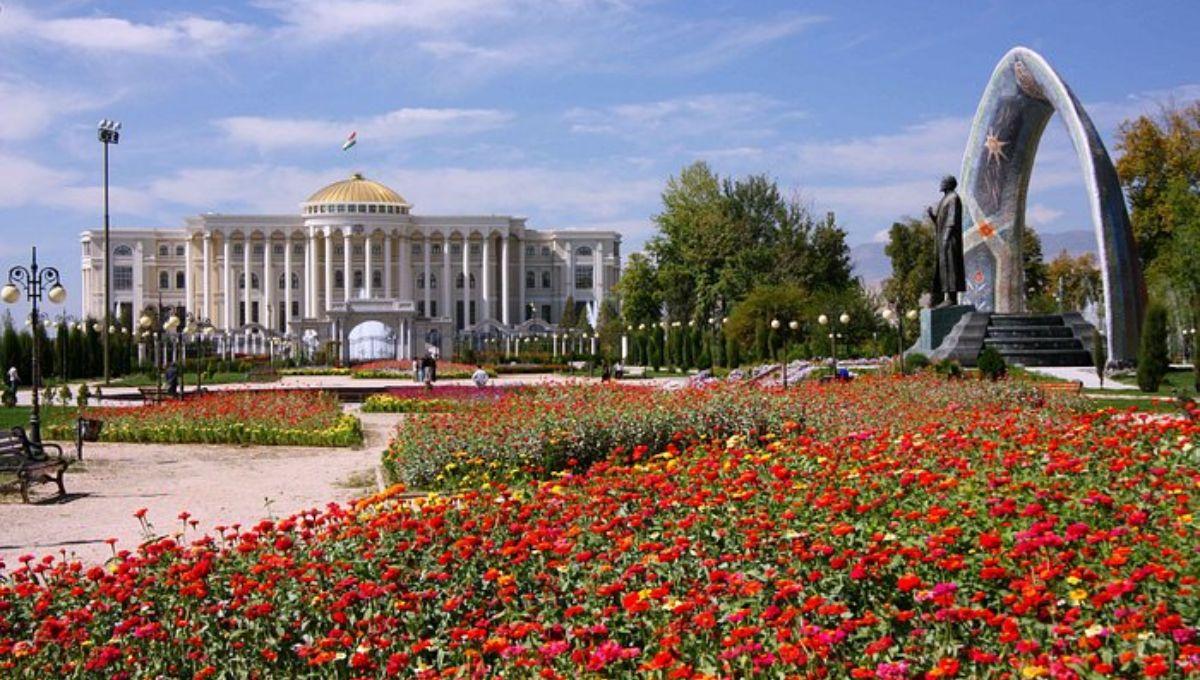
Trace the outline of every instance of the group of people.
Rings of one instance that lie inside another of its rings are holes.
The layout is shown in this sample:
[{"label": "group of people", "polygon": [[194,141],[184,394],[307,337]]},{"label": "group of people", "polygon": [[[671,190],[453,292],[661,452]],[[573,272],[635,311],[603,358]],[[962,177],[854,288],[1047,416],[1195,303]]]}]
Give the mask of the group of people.
[{"label": "group of people", "polygon": [[431,351],[427,351],[424,356],[419,358],[414,357],[412,361],[412,365],[414,381],[422,383],[431,389],[433,384],[436,380],[437,368],[437,356]]}]

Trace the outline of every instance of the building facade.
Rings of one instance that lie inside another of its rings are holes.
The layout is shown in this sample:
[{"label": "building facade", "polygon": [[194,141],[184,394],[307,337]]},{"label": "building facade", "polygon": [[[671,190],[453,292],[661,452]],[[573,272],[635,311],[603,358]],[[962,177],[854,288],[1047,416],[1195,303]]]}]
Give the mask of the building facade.
[{"label": "building facade", "polygon": [[[320,189],[301,205],[300,215],[227,215],[210,213],[190,218],[182,228],[123,228],[110,230],[112,310],[117,319],[137,319],[144,310],[158,305],[192,315],[194,327],[209,326],[223,337],[253,337],[259,347],[272,337],[308,343],[339,339],[349,359],[349,332],[364,321],[380,321],[391,330],[397,357],[419,355],[429,344],[448,354],[454,337],[554,331],[569,296],[580,307],[598,310],[620,275],[620,233],[604,230],[537,230],[526,227],[525,219],[507,216],[419,216],[411,213],[411,204],[392,189],[358,174]],[[102,229],[82,232],[82,315],[98,319],[104,316],[104,250]]]}]

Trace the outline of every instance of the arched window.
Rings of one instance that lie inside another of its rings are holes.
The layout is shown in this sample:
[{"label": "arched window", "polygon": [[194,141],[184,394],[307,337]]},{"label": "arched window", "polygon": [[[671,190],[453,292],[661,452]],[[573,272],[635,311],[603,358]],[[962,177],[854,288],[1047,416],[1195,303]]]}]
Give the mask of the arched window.
[{"label": "arched window", "polygon": [[584,257],[592,255],[592,249],[586,245],[581,247],[576,250],[578,256],[582,256]]},{"label": "arched window", "polygon": [[300,285],[300,277],[298,273],[294,272],[291,275],[291,288],[294,290],[299,289]]},{"label": "arched window", "polygon": [[335,270],[335,274],[334,281],[335,287],[344,288],[344,271],[340,270]]},{"label": "arched window", "polygon": [[534,271],[527,271],[526,274],[526,283],[525,281],[526,288],[534,288],[536,279]]},{"label": "arched window", "polygon": [[353,273],[353,285],[356,289],[364,287],[364,275],[362,270],[355,270]]},{"label": "arched window", "polygon": [[124,257],[132,256],[132,248],[127,245],[117,245],[113,250],[113,255],[116,256],[126,256]]},{"label": "arched window", "polygon": [[169,289],[170,285],[170,277],[169,272],[163,271],[159,273],[159,289]]},{"label": "arched window", "polygon": [[260,288],[260,283],[259,278],[257,273],[251,272],[251,288],[256,290]]}]

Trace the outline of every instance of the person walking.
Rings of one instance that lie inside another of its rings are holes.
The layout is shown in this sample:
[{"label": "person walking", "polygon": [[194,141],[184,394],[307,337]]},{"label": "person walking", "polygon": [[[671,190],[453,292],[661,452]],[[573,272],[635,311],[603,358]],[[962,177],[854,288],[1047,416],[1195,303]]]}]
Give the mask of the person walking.
[{"label": "person walking", "polygon": [[6,375],[6,384],[14,393],[16,392],[19,384],[19,372],[15,365],[9,368]]},{"label": "person walking", "polygon": [[178,396],[179,386],[179,369],[177,364],[173,362],[169,365],[165,375],[167,383],[167,393],[173,398]]}]

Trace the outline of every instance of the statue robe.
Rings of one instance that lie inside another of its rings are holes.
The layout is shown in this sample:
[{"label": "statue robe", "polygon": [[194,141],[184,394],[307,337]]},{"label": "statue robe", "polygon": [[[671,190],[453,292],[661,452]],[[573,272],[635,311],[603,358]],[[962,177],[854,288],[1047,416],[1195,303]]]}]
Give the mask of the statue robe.
[{"label": "statue robe", "polygon": [[935,235],[937,250],[937,270],[935,274],[935,293],[953,293],[962,292],[966,290],[963,251],[962,203],[957,193],[952,191],[945,194],[939,204],[936,213]]}]

